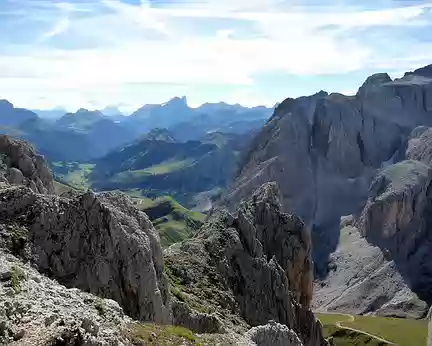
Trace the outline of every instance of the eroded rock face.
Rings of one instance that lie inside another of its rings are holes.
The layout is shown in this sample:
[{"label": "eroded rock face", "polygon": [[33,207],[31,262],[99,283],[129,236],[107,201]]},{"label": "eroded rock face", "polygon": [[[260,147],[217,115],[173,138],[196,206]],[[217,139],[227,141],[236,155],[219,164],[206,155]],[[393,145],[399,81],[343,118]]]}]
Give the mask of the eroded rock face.
[{"label": "eroded rock face", "polygon": [[[250,150],[245,156],[238,176],[224,197],[223,202],[233,210],[238,201],[249,197],[258,186],[269,181],[276,181],[280,187],[285,210],[291,210],[299,215],[312,232],[314,263],[320,302],[314,301],[314,307],[322,303],[328,306],[343,296],[336,297],[335,292],[344,293],[342,282],[354,287],[354,282],[359,282],[355,275],[340,273],[334,266],[347,264],[353,273],[360,269],[348,254],[340,253],[348,246],[341,246],[340,217],[361,214],[369,198],[369,187],[380,170],[406,159],[419,160],[428,165],[431,161],[431,133],[428,127],[432,125],[432,65],[407,74],[402,78],[393,80],[385,73],[377,74],[368,78],[355,96],[346,96],[321,92],[311,96],[285,100],[276,109],[272,117],[252,143]],[[417,293],[404,275],[399,272],[400,263],[385,257],[380,265],[374,257],[364,258],[361,254],[362,249],[352,249],[354,257],[360,257],[365,268],[376,268],[375,279],[371,279],[374,270],[364,276],[371,278],[368,288],[365,284],[361,296],[355,296],[355,301],[364,300],[367,304],[340,302],[348,312],[350,307],[353,311],[372,308],[369,312],[379,311],[388,297],[392,302],[392,307],[384,310],[419,316],[418,306],[427,304],[417,304]],[[427,252],[427,246],[422,237],[423,229],[404,232],[392,230],[393,226],[398,227],[400,222],[408,228],[420,223],[418,207],[424,204],[421,200],[413,199],[415,210],[409,210],[409,200],[419,194],[415,187],[408,195],[399,194],[398,198],[403,199],[403,210],[391,203],[393,209],[385,212],[387,220],[373,221],[385,228],[389,238],[396,237],[391,246],[418,254]],[[377,299],[375,287],[385,271],[388,277],[397,277],[398,287],[404,287],[404,293],[397,298],[392,288],[387,288],[382,297]],[[380,245],[368,243],[369,237],[365,242],[364,248],[369,247],[364,253],[387,252],[386,248],[380,249]],[[412,312],[408,312],[412,297],[414,301]],[[392,217],[396,223],[386,224]],[[390,216],[397,212],[403,216]],[[403,303],[404,297],[410,298]],[[420,193],[421,199],[426,193]],[[370,287],[370,296],[366,291]],[[384,215],[376,216],[377,220]],[[409,242],[405,246],[402,241]]]},{"label": "eroded rock face", "polygon": [[408,146],[406,154],[406,158],[412,160],[416,160],[427,164],[432,166],[432,128],[422,126],[413,130],[413,131],[408,142]]},{"label": "eroded rock face", "polygon": [[320,277],[326,275],[329,256],[337,247],[339,233],[338,229],[340,217],[360,212],[367,201],[369,187],[378,169],[403,159],[407,141],[412,130],[419,125],[432,126],[432,80],[426,68],[406,75],[400,79],[393,80],[386,74],[377,74],[368,78],[355,96],[346,96],[321,92],[312,96],[286,100],[280,104],[262,131],[254,140],[248,153],[245,157],[238,176],[223,199],[232,209],[241,199],[248,198],[258,186],[269,181],[276,181],[280,187],[285,207],[298,214],[312,231],[314,241],[320,245],[314,246],[314,259]]},{"label": "eroded rock face", "polygon": [[315,310],[340,312],[359,315],[372,313],[383,316],[395,316],[403,318],[423,318],[428,308],[428,303],[420,299],[410,286],[409,280],[400,273],[397,264],[386,255],[385,249],[381,250],[379,246],[371,244],[361,234],[356,226],[342,223],[340,233],[339,245],[334,253],[330,257],[329,272],[326,278],[316,282],[314,289],[313,307]]},{"label": "eroded rock face", "polygon": [[37,154],[31,145],[27,142],[9,137],[5,135],[0,135],[0,180],[15,185],[25,185],[35,192],[46,194],[54,194],[54,189],[52,174],[47,165],[43,156]]},{"label": "eroded rock face", "polygon": [[[312,275],[312,265],[309,234],[300,219],[296,215],[283,213],[279,201],[279,192],[274,183],[262,185],[247,203],[241,204],[235,216],[223,211],[216,214],[201,230],[195,238],[167,249],[165,253],[166,263],[171,279],[181,291],[184,299],[188,300],[194,305],[217,310],[219,316],[226,323],[235,320],[238,313],[248,325],[255,326],[266,324],[271,319],[287,326],[294,331],[305,346],[326,345],[321,332],[321,327],[308,307],[311,297]],[[236,326],[241,326],[243,322],[237,319]]]},{"label": "eroded rock face", "polygon": [[357,224],[363,236],[371,243],[380,247],[386,256],[395,263],[399,272],[405,279],[408,284],[423,300],[430,301],[432,297],[430,290],[432,283],[432,266],[429,255],[432,248],[432,221],[431,217],[432,205],[431,185],[432,177],[432,168],[424,163],[412,160],[398,163],[387,168],[378,175],[371,186],[370,196]]},{"label": "eroded rock face", "polygon": [[241,240],[245,247],[253,257],[265,256],[269,258],[275,257],[276,261],[284,270],[288,279],[289,289],[298,303],[308,308],[312,297],[313,265],[312,266],[310,232],[306,229],[302,221],[294,214],[286,214],[281,212],[281,199],[280,192],[275,183],[268,183],[259,188],[249,201],[241,204],[238,210],[236,224]]},{"label": "eroded rock face", "polygon": [[145,214],[137,210],[125,195],[113,193],[96,194],[89,192],[73,199],[39,195],[25,187],[10,187],[0,190],[0,224],[4,225],[1,235],[0,241],[12,251],[36,264],[39,270],[55,278],[68,287],[76,287],[104,297],[116,300],[131,317],[141,320],[163,323],[169,321],[169,296],[167,283],[163,273],[163,260],[158,235]]}]

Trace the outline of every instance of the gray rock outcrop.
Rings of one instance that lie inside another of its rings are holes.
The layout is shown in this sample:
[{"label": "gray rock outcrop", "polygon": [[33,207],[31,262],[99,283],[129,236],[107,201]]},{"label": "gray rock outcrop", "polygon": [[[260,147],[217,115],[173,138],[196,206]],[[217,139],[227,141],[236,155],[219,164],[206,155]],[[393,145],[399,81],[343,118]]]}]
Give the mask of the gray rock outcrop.
[{"label": "gray rock outcrop", "polygon": [[0,242],[18,255],[33,262],[39,270],[56,279],[67,287],[75,287],[117,301],[131,317],[141,320],[162,323],[169,322],[169,300],[168,286],[163,271],[163,258],[158,236],[147,216],[135,208],[129,198],[122,194],[108,193],[97,195],[89,192],[74,199],[68,199],[37,194],[26,187],[11,186],[0,190],[0,222],[3,226],[0,233]]},{"label": "gray rock outcrop", "polygon": [[120,307],[115,301],[99,298],[76,289],[68,289],[57,282],[42,275],[29,265],[25,265],[17,258],[0,250],[0,344],[16,346],[41,345],[47,346],[56,345],[119,346],[129,344],[121,331],[133,321],[125,315]]},{"label": "gray rock outcrop", "polygon": [[[176,295],[198,308],[214,309],[226,325],[235,321],[235,326],[227,326],[228,329],[262,325],[273,320],[285,325],[294,331],[305,346],[326,345],[320,325],[308,307],[311,298],[312,280],[312,267],[310,237],[304,225],[296,215],[282,213],[278,190],[275,184],[269,183],[258,189],[250,200],[240,205],[235,216],[223,211],[216,213],[195,238],[173,246],[165,251],[166,266],[171,280],[179,291]],[[236,317],[239,312],[243,322]]]},{"label": "gray rock outcrop", "polygon": [[431,289],[432,285],[432,264],[429,257],[432,246],[432,221],[431,217],[432,205],[431,185],[432,179],[432,167],[418,161],[410,160],[395,164],[382,171],[376,178],[371,186],[369,199],[357,223],[359,230],[369,243],[379,246],[388,258],[396,264],[399,273],[404,276],[411,289],[417,293],[424,301],[432,301]]},{"label": "gray rock outcrop", "polygon": [[26,142],[4,135],[0,135],[0,181],[6,182],[11,184],[28,186],[32,190],[37,193],[50,194],[54,194],[54,187],[52,174],[45,161],[44,157],[37,154],[32,146]]},{"label": "gray rock outcrop", "polygon": [[369,243],[361,234],[357,227],[351,224],[341,226],[339,243],[337,249],[331,254],[329,262],[330,270],[325,279],[320,280],[315,283],[314,291],[313,308],[320,311],[334,311],[359,315],[372,313],[385,316],[392,316],[412,318],[423,318],[428,308],[428,304],[419,298],[417,294],[413,291],[405,277],[400,273],[395,262],[387,257],[384,250],[375,245]]},{"label": "gray rock outcrop", "polygon": [[316,308],[362,314],[373,312],[378,314],[405,317],[423,318],[427,312],[432,297],[430,288],[432,284],[432,267],[429,256],[432,247],[431,198],[432,167],[416,160],[406,160],[390,166],[378,173],[370,188],[370,195],[365,207],[358,217],[353,219],[347,224],[342,225],[338,248],[330,257],[331,269],[327,278],[317,285],[314,304]]},{"label": "gray rock outcrop", "polygon": [[409,139],[406,154],[406,159],[415,160],[425,163],[432,166],[432,128],[421,126],[413,130]]}]

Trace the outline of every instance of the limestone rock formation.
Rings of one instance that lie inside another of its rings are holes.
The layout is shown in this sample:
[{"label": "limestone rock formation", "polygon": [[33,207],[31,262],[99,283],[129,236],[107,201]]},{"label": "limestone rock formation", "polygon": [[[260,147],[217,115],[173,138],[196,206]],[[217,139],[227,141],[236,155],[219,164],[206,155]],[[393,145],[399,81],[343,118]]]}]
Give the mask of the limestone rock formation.
[{"label": "limestone rock formation", "polygon": [[[348,248],[341,243],[342,234],[339,227],[341,216],[361,214],[369,197],[369,187],[380,170],[408,158],[430,163],[429,131],[427,127],[432,125],[432,65],[407,74],[402,78],[393,80],[386,74],[377,74],[368,78],[354,97],[320,92],[312,96],[286,100],[280,104],[259,135],[255,138],[249,151],[244,157],[238,176],[220,203],[227,204],[232,211],[238,201],[248,198],[258,186],[269,181],[276,181],[281,189],[282,199],[286,211],[292,211],[301,217],[312,232],[314,262],[318,289],[322,285],[329,296],[325,298],[318,292],[317,296],[328,305],[333,294],[330,287],[340,287],[338,282],[329,282],[330,276],[337,280],[334,275],[335,255],[346,257],[355,272],[356,264],[339,251]],[[426,245],[418,241],[417,235],[413,235],[413,240],[406,234],[407,240],[417,241],[406,246],[412,249],[418,246],[415,252],[419,254]],[[368,238],[364,243],[368,253],[382,252],[386,254],[386,249],[378,249],[382,245],[371,244]],[[387,267],[388,274],[400,275],[398,264],[385,256],[382,263],[393,263],[394,267]],[[370,257],[361,262],[366,266],[376,264],[375,257]],[[406,310],[409,304],[401,304],[394,312],[410,313]],[[413,293],[410,281],[405,283],[410,296],[415,297],[421,293]],[[363,299],[374,301],[376,292],[371,291],[370,297],[365,291]],[[360,255],[361,250],[353,249],[354,258]],[[417,302],[412,313],[419,314]],[[365,304],[361,308],[372,307],[372,313],[374,304]],[[354,279],[348,271],[345,280]],[[392,289],[388,288],[389,296],[393,297]],[[354,304],[350,307],[357,311],[358,306]],[[401,283],[407,278],[402,274]],[[343,281],[343,273],[337,276]],[[414,205],[422,202],[415,200]],[[314,307],[319,303],[314,300]],[[418,191],[410,195],[415,196]]]},{"label": "limestone rock formation", "polygon": [[0,182],[7,182],[11,184],[24,185],[30,187],[34,192],[52,194],[54,193],[54,187],[52,175],[43,157],[37,154],[31,145],[24,141],[20,140],[4,135],[0,135]]},{"label": "limestone rock formation", "polygon": [[428,307],[427,303],[419,298],[406,281],[404,277],[399,271],[396,263],[385,255],[385,251],[367,241],[353,224],[341,224],[340,239],[336,251],[331,254],[329,261],[329,271],[326,278],[315,283],[313,305],[315,310],[342,312],[352,314],[363,314],[374,313],[379,315],[415,318],[423,318]]},{"label": "limestone rock formation", "polygon": [[308,307],[311,297],[312,273],[311,249],[309,234],[301,220],[295,214],[284,214],[281,209],[278,190],[275,184],[270,183],[262,186],[249,201],[240,205],[235,216],[223,211],[216,213],[195,238],[173,246],[165,251],[165,256],[168,275],[176,290],[175,295],[197,309],[208,309],[214,311],[229,329],[245,330],[248,325],[255,326],[261,325],[273,320],[285,325],[294,331],[305,346],[326,345],[321,332],[321,327]]},{"label": "limestone rock formation", "polygon": [[358,212],[363,208],[368,196],[368,188],[377,170],[402,158],[405,153],[406,142],[412,130],[419,125],[432,125],[432,78],[421,69],[398,79],[392,81],[387,74],[379,74],[369,77],[360,89],[356,96],[346,96],[321,92],[311,96],[285,100],[277,108],[272,117],[261,132],[254,140],[249,152],[245,156],[238,176],[226,195],[224,201],[233,208],[241,199],[248,198],[257,187],[268,181],[276,181],[281,189],[284,205],[299,215],[313,231],[313,236],[319,236],[320,246],[315,247],[316,262],[324,262],[337,245],[337,233],[331,232],[338,228],[340,217]]},{"label": "limestone rock formation", "polygon": [[342,311],[361,314],[373,312],[384,315],[421,318],[425,316],[432,297],[430,288],[432,284],[432,267],[429,257],[432,246],[431,208],[432,204],[431,193],[432,167],[416,160],[406,160],[390,166],[380,172],[371,184],[369,197],[365,207],[358,217],[343,225],[337,250],[330,257],[331,268],[326,279],[317,284],[314,305],[317,308]]},{"label": "limestone rock formation", "polygon": [[0,222],[3,226],[0,233],[0,242],[18,255],[33,262],[39,270],[55,278],[68,287],[75,287],[117,301],[131,317],[141,320],[162,323],[169,321],[169,298],[167,282],[163,273],[163,258],[158,236],[147,216],[135,208],[130,200],[122,194],[108,193],[97,195],[89,192],[74,199],[69,199],[36,194],[27,187],[12,186],[0,190]]},{"label": "limestone rock formation", "polygon": [[414,129],[412,133],[408,142],[408,147],[406,153],[406,158],[423,162],[429,165],[432,165],[432,128],[421,126]]},{"label": "limestone rock formation", "polygon": [[242,203],[238,210],[237,221],[240,238],[252,256],[257,257],[264,255],[270,258],[274,256],[277,262],[284,270],[288,279],[289,289],[297,301],[308,308],[312,297],[313,266],[311,256],[311,243],[310,234],[300,219],[294,214],[287,214],[281,213],[281,199],[279,190],[274,182],[262,186],[254,194],[249,202]]},{"label": "limestone rock formation", "polygon": [[115,301],[99,298],[76,289],[67,289],[56,282],[42,275],[29,265],[25,265],[17,258],[0,250],[0,344],[18,346],[38,345],[51,346],[58,345],[119,346],[128,344],[121,332],[132,321],[123,312],[119,305]]},{"label": "limestone rock formation", "polygon": [[371,186],[369,199],[357,223],[362,235],[371,243],[380,247],[388,258],[396,264],[399,273],[404,276],[410,287],[425,301],[432,301],[431,289],[432,285],[432,264],[429,257],[432,246],[432,221],[431,217],[432,205],[431,185],[432,177],[432,167],[418,161],[409,160],[398,163],[389,167],[378,175]]}]

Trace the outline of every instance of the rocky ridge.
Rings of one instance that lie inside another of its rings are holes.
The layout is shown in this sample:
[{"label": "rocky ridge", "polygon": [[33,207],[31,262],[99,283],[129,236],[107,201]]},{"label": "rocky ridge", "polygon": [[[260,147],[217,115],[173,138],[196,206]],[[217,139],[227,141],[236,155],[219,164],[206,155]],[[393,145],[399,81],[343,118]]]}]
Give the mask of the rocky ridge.
[{"label": "rocky ridge", "polygon": [[[110,193],[98,195],[89,192],[74,199],[66,199],[53,196],[37,195],[28,188],[15,186],[0,190],[0,222],[10,226],[2,235],[6,243],[12,245],[11,249],[35,263],[41,271],[53,276],[68,287],[76,287],[118,301],[130,316],[140,320],[163,323],[168,321],[169,299],[167,283],[163,275],[163,258],[158,236],[147,216],[136,209],[128,198],[121,194]],[[20,229],[22,244],[18,248],[13,229]]]},{"label": "rocky ridge", "polygon": [[250,200],[240,205],[235,216],[223,211],[218,211],[193,239],[172,246],[164,252],[168,276],[174,288],[174,295],[196,309],[213,311],[227,329],[233,329],[239,332],[247,330],[249,326],[259,326],[273,320],[285,325],[295,333],[304,345],[326,345],[319,323],[308,308],[311,299],[312,277],[312,266],[309,234],[303,223],[296,215],[283,213],[280,206],[279,192],[275,184],[269,183],[258,189]]}]

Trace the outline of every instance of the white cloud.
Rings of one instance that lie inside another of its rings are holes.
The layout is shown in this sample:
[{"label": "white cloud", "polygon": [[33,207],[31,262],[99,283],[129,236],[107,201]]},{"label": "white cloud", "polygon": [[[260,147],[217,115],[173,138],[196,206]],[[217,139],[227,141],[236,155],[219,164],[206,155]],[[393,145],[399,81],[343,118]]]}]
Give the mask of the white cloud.
[{"label": "white cloud", "polygon": [[43,34],[41,41],[45,41],[45,40],[61,34],[65,32],[69,27],[70,22],[68,17],[63,17],[65,18],[61,18],[57,23],[56,22],[53,28],[47,32]]},{"label": "white cloud", "polygon": [[[50,29],[45,32],[41,41],[24,45],[14,54],[1,54],[0,60],[0,96],[7,97],[23,106],[35,107],[64,105],[69,108],[92,104],[102,107],[115,101],[131,104],[159,101],[164,98],[195,90],[192,103],[204,102],[206,85],[236,86],[237,90],[226,94],[225,100],[241,99],[252,104],[262,102],[271,104],[281,100],[261,100],[255,89],[257,75],[280,72],[298,75],[314,75],[346,73],[367,68],[394,69],[423,64],[432,60],[432,45],[426,42],[415,56],[410,42],[405,42],[406,54],[395,57],[388,54],[384,48],[378,52],[355,35],[340,35],[354,28],[370,28],[386,26],[408,27],[425,25],[421,15],[429,5],[371,11],[361,11],[350,8],[337,7],[320,12],[315,8],[280,6],[278,0],[213,0],[168,4],[161,8],[152,8],[147,0],[140,6],[129,5],[116,0],[104,0],[99,2],[77,4],[72,2],[65,2],[59,5],[58,13]],[[142,87],[146,83],[166,83],[166,92],[153,92],[150,87]],[[63,44],[71,44],[67,49],[53,46],[53,39],[58,39]],[[327,26],[332,26],[335,30],[322,30]],[[195,92],[202,85],[202,93]]]}]

